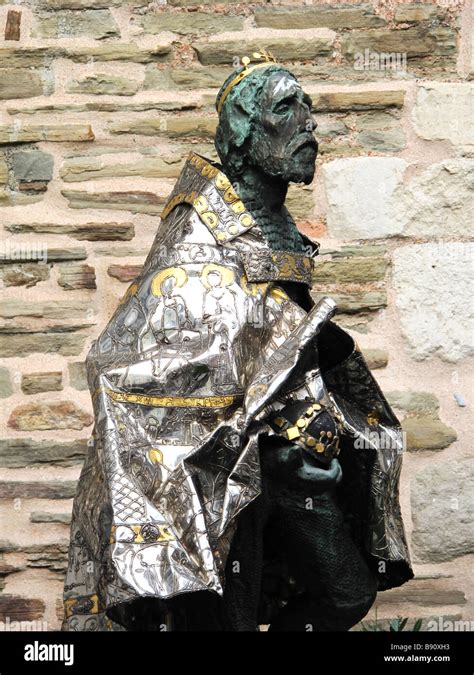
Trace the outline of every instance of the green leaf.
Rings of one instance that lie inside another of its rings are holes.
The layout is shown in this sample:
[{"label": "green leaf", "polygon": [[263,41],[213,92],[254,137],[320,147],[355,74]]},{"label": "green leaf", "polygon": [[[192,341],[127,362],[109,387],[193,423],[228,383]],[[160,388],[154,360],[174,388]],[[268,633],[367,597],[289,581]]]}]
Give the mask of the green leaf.
[{"label": "green leaf", "polygon": [[419,618],[420,619],[417,619],[413,627],[413,631],[417,632],[420,631],[423,623],[423,619]]}]

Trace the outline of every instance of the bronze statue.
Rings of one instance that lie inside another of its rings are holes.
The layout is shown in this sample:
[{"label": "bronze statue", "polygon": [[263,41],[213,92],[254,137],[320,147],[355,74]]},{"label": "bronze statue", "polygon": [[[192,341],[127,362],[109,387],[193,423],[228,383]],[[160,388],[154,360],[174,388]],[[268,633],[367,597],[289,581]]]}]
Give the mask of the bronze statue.
[{"label": "bronze statue", "polygon": [[284,205],[289,182],[309,184],[313,180],[317,151],[310,101],[293,75],[264,52],[253,65],[248,60],[224,82],[216,101],[220,120],[215,139],[221,165],[191,152],[170,197],[142,272],[129,288],[106,329],[94,343],[87,358],[89,384],[94,402],[95,428],[74,503],[63,629],[70,630],[254,630],[266,623],[271,631],[347,630],[367,614],[378,591],[402,584],[413,576],[397,498],[403,446],[400,426],[352,338],[331,320],[336,308],[330,297],[315,305],[309,293],[318,245],[299,232]]}]

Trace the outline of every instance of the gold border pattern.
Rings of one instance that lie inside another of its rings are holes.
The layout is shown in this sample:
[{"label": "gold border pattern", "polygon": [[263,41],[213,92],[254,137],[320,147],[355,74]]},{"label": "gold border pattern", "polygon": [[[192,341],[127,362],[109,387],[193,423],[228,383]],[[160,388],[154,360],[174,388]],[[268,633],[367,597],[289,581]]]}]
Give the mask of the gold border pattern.
[{"label": "gold border pattern", "polygon": [[179,407],[202,408],[223,408],[232,405],[235,401],[241,399],[240,395],[215,396],[195,397],[165,396],[152,396],[140,394],[130,394],[119,392],[106,388],[105,393],[116,402],[126,402],[140,405],[156,407]]},{"label": "gold border pattern", "polygon": [[204,194],[195,190],[188,192],[180,192],[174,195],[166,204],[161,214],[161,218],[165,219],[178,204],[185,203],[190,204],[195,210],[201,220],[208,228],[219,243],[224,243],[247,231],[257,223],[247,210],[235,191],[227,176],[204,158],[191,151],[187,161],[202,177],[206,179],[216,188],[224,202],[234,217],[226,224],[212,207]]}]

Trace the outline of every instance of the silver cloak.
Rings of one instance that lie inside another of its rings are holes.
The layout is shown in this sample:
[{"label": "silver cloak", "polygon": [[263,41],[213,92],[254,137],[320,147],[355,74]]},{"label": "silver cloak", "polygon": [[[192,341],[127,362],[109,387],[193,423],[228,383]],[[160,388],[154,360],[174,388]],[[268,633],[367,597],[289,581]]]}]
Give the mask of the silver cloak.
[{"label": "silver cloak", "polygon": [[[93,343],[86,364],[96,423],[74,501],[68,569],[64,593],[64,630],[123,630],[105,612],[143,597],[168,599],[182,593],[207,590],[223,593],[225,563],[238,515],[260,492],[259,433],[273,433],[265,420],[269,414],[301,396],[325,401],[337,409],[356,464],[358,441],[373,452],[365,542],[366,554],[398,570],[393,579],[386,577],[383,588],[400,584],[412,575],[398,499],[402,444],[401,429],[351,337],[338,328],[350,350],[341,362],[323,376],[318,364],[317,336],[334,313],[334,302],[325,298],[307,313],[289,297],[278,282],[296,281],[309,287],[318,246],[305,237],[305,254],[269,249],[261,231],[223,173],[209,161],[191,152],[163,213],[160,226],[140,276],[130,286],[104,331]],[[314,357],[311,368],[304,366],[302,356],[310,348]]]}]

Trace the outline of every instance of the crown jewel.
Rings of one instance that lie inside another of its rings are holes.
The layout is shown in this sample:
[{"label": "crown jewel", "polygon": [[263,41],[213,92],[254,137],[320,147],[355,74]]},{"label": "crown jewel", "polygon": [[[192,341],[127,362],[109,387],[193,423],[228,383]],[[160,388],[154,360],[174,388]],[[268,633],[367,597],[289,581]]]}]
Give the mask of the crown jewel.
[{"label": "crown jewel", "polygon": [[241,62],[244,67],[231,81],[226,87],[216,102],[217,111],[219,114],[225,101],[231,90],[246,77],[259,68],[267,67],[276,63],[276,59],[270,51],[261,48],[258,52],[253,52],[252,57],[261,62],[251,65],[250,66],[251,60],[248,56],[241,57]]}]

